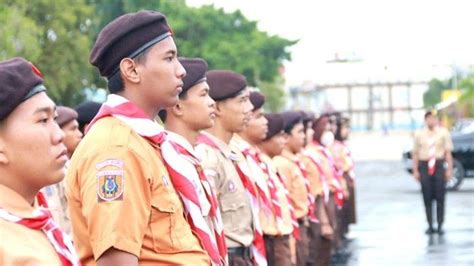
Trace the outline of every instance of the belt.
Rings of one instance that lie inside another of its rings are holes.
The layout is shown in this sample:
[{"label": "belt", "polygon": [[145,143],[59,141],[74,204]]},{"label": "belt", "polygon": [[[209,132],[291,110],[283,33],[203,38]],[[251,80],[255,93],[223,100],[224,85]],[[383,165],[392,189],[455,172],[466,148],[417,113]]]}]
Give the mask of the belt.
[{"label": "belt", "polygon": [[228,254],[230,255],[234,255],[244,257],[250,257],[250,247],[229,247],[228,250]]},{"label": "belt", "polygon": [[288,234],[286,235],[268,235],[264,234],[264,238],[271,239],[289,239],[289,235]]}]

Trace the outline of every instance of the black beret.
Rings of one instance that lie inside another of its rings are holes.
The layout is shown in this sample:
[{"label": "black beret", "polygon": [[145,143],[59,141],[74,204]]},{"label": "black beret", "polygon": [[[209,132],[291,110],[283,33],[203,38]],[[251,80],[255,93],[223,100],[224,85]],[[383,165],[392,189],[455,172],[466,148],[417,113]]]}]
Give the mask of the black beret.
[{"label": "black beret", "polygon": [[121,16],[115,19],[104,27],[100,32],[94,45],[91,53],[90,60],[91,64],[98,68],[102,76],[109,78],[119,71],[119,62],[124,58],[133,58],[141,52],[169,36],[173,35],[164,15],[155,11],[141,11],[136,13],[129,13]]},{"label": "black beret", "polygon": [[230,98],[235,97],[236,95],[247,87],[246,77],[240,74],[231,71],[225,70],[212,70],[207,72],[206,76],[207,78],[207,83],[209,84],[210,90],[209,95],[216,101],[221,101]]},{"label": "black beret", "polygon": [[268,122],[268,130],[266,135],[265,140],[267,140],[278,134],[283,131],[284,125],[283,119],[281,115],[277,113],[270,113],[264,115]]},{"label": "black beret", "polygon": [[58,106],[56,110],[58,114],[57,121],[58,125],[61,127],[62,127],[68,123],[78,118],[78,114],[74,109],[64,106]]},{"label": "black beret", "polygon": [[290,130],[291,130],[294,125],[303,121],[303,117],[301,113],[297,111],[289,111],[281,113],[281,115],[283,119],[283,126],[284,130],[288,132]]},{"label": "black beret", "polygon": [[35,94],[47,90],[43,85],[43,80],[42,75],[38,69],[31,63],[23,58],[17,57],[12,59],[0,62],[0,121],[7,117],[18,105]]},{"label": "black beret", "polygon": [[264,105],[265,101],[265,96],[261,93],[257,91],[252,91],[250,94],[249,99],[250,97],[250,102],[252,103],[253,107],[253,111],[254,111],[261,108]]},{"label": "black beret", "polygon": [[82,125],[86,124],[91,122],[94,117],[95,117],[102,105],[102,104],[97,102],[91,101],[87,101],[75,107],[75,111],[79,114],[77,119],[79,124]]},{"label": "black beret", "polygon": [[206,72],[208,69],[208,65],[206,61],[200,58],[179,58],[179,62],[182,64],[186,71],[186,75],[183,79],[183,83],[182,90],[181,94],[185,92],[195,85],[201,82],[206,81]]},{"label": "black beret", "polygon": [[307,111],[300,111],[302,115],[303,123],[313,122],[315,118],[315,114],[313,112]]}]

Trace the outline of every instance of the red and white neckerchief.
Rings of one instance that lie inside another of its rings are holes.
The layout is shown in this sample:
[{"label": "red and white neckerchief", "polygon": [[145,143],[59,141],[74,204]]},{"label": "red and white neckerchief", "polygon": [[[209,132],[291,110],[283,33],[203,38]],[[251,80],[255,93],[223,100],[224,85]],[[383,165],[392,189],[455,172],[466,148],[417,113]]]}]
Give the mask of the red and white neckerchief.
[{"label": "red and white neckerchief", "polygon": [[334,197],[336,205],[340,208],[343,206],[344,200],[344,194],[341,182],[342,177],[341,173],[337,170],[333,157],[329,150],[318,142],[315,141],[313,142],[316,147],[318,151],[322,152],[322,153],[328,161],[330,165],[330,167],[333,172],[333,176],[334,176],[332,185],[335,189]]},{"label": "red and white neckerchief", "polygon": [[311,222],[315,223],[319,223],[319,221],[315,213],[316,210],[315,199],[314,195],[311,192],[311,186],[308,174],[304,165],[301,161],[301,160],[297,159],[295,155],[295,157],[293,161],[298,167],[304,179],[304,183],[306,188],[307,193],[308,205],[308,216]]},{"label": "red and white neckerchief", "polygon": [[[275,212],[275,206],[280,209],[280,205],[278,199],[272,198],[272,190],[276,194],[275,187],[270,187],[270,183],[263,182],[255,180],[251,180],[255,185],[257,189],[257,195],[259,199],[262,204],[259,207],[265,211],[273,213]],[[256,167],[262,171],[268,176],[268,173],[266,167],[259,159],[254,151],[248,147],[240,151],[245,156],[247,161],[249,165],[252,164]],[[270,194],[271,195],[267,195],[264,185],[267,187]],[[281,209],[280,212],[281,214]]]},{"label": "red and white neckerchief", "polygon": [[41,208],[37,209],[33,211],[33,217],[29,218],[22,218],[15,215],[0,207],[0,218],[10,222],[19,224],[34,230],[42,230],[58,255],[62,266],[77,266],[81,265],[78,257],[76,253],[71,240],[68,235],[61,231],[61,230],[54,221],[50,212],[44,195],[40,191],[37,195],[37,202]]},{"label": "red and white neckerchief", "polygon": [[[160,145],[163,158],[173,157],[174,160],[180,157],[175,150],[171,143],[167,141],[167,134],[161,126],[152,120],[139,108],[134,104],[123,97],[111,93],[108,98],[92,121],[89,127],[90,129],[99,119],[110,116],[113,116],[127,125],[139,135],[155,145]],[[187,179],[187,175],[177,175],[176,172],[170,174],[174,186],[184,204],[186,214],[188,218],[193,217],[187,220],[192,230],[201,241],[203,247],[209,254],[213,263],[222,264],[218,258],[219,254],[214,253],[218,250],[216,242],[212,243],[210,230],[202,216],[194,185]],[[168,169],[171,169],[167,163],[171,160],[164,160]],[[208,228],[206,234],[203,228]]]},{"label": "red and white neckerchief", "polygon": [[[237,162],[233,161],[234,165],[248,196],[250,201],[253,218],[254,230],[254,239],[252,244],[251,249],[253,255],[254,265],[263,266],[267,266],[265,247],[263,236],[263,232],[261,228],[258,216],[259,210],[258,198],[258,194],[257,190],[248,175],[245,174],[246,172]],[[207,145],[212,148],[216,149],[222,153],[223,153],[215,142],[207,136],[202,133],[198,138],[198,143]]]},{"label": "red and white neckerchief", "polygon": [[[216,197],[206,176],[205,176],[201,166],[201,162],[193,152],[177,141],[173,141],[171,133],[161,145],[162,152],[164,160],[174,186],[179,193],[185,207],[187,221],[192,224],[193,231],[197,234],[207,252],[211,258],[213,265],[222,265],[222,262],[227,262],[227,250],[222,220]],[[203,216],[208,215],[214,227],[214,232],[211,231]],[[203,191],[205,198],[199,198],[198,192]],[[202,187],[201,191],[198,186]]]},{"label": "red and white neckerchief", "polygon": [[300,240],[299,225],[296,216],[294,206],[294,202],[291,197],[289,191],[286,186],[286,182],[283,179],[283,178],[278,171],[275,173],[280,182],[284,188],[285,195],[289,204],[289,206],[291,221],[293,228],[293,236],[296,240]]},{"label": "red and white neckerchief", "polygon": [[434,136],[431,136],[427,139],[429,147],[428,152],[429,159],[428,162],[428,173],[430,176],[434,175],[436,168],[436,140]]},{"label": "red and white neckerchief", "polygon": [[326,203],[329,201],[330,191],[328,180],[322,167],[320,159],[310,152],[305,150],[304,155],[304,156],[308,157],[312,163],[316,166],[320,175],[320,179],[323,190],[323,193],[324,199]]}]

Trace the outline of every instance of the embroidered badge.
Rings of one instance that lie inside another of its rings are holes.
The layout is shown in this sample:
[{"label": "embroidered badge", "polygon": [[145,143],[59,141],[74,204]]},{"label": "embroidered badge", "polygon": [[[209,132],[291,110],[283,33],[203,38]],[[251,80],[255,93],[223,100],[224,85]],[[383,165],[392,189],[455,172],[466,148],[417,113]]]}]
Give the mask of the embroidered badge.
[{"label": "embroidered badge", "polygon": [[98,201],[102,202],[106,201],[107,202],[118,200],[123,200],[124,184],[124,170],[104,170],[98,172],[97,175],[98,180],[97,185],[98,185],[97,189]]},{"label": "embroidered badge", "polygon": [[228,191],[230,192],[234,192],[236,191],[236,187],[234,183],[231,181],[229,181],[228,187]]},{"label": "embroidered badge", "polygon": [[102,162],[96,164],[96,169],[99,170],[107,166],[112,166],[120,168],[123,168],[124,164],[125,163],[121,160],[115,159],[109,159]]}]

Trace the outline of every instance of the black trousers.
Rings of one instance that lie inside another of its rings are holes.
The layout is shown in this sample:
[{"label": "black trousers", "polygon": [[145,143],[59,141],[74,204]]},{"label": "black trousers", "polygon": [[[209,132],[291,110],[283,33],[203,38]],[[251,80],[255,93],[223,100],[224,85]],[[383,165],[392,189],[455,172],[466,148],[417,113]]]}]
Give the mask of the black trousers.
[{"label": "black trousers", "polygon": [[421,179],[421,185],[426,214],[427,222],[431,228],[433,224],[433,200],[436,204],[437,219],[438,227],[441,227],[444,221],[445,195],[446,191],[444,174],[445,176],[444,160],[436,160],[436,169],[433,175],[428,174],[428,161],[419,161],[419,171]]}]

